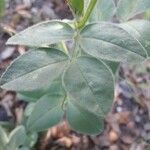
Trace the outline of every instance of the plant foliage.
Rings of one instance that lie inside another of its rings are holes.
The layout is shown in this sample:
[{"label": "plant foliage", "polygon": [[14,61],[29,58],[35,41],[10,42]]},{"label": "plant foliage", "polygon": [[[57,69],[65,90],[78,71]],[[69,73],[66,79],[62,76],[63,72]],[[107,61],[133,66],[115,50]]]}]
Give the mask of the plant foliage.
[{"label": "plant foliage", "polygon": [[[103,120],[105,116],[109,111],[114,97],[114,83],[115,79],[114,74],[114,65],[124,62],[132,63],[141,62],[150,56],[150,21],[146,20],[137,20],[127,21],[136,15],[147,11],[150,7],[150,0],[144,0],[120,0],[116,6],[113,0],[90,0],[80,1],[74,0],[68,0],[68,3],[74,13],[75,19],[67,22],[62,20],[47,21],[33,26],[17,34],[9,39],[7,44],[16,45],[25,45],[31,47],[31,49],[23,55],[17,58],[7,69],[1,78],[1,87],[4,89],[17,91],[19,95],[28,98],[28,102],[35,103],[34,107],[28,118],[26,125],[28,131],[41,131],[49,128],[58,123],[65,115],[68,122],[73,129],[82,133],[91,134],[97,134],[103,130]],[[60,48],[52,48],[50,44],[59,44],[63,42],[64,49]],[[114,14],[121,23],[114,23],[109,21],[113,19]],[[68,41],[73,44],[71,51],[67,46]]]}]

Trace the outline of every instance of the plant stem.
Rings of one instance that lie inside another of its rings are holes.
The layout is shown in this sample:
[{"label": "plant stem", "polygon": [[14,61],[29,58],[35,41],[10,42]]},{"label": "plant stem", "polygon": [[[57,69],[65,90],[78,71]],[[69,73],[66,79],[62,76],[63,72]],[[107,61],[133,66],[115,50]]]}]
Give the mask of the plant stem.
[{"label": "plant stem", "polygon": [[93,9],[96,4],[97,0],[91,0],[89,4],[87,9],[86,10],[85,14],[84,15],[78,23],[77,21],[77,28],[80,29],[85,26],[86,23]]},{"label": "plant stem", "polygon": [[61,44],[66,54],[70,57],[70,55],[67,47],[65,42],[61,42]]}]

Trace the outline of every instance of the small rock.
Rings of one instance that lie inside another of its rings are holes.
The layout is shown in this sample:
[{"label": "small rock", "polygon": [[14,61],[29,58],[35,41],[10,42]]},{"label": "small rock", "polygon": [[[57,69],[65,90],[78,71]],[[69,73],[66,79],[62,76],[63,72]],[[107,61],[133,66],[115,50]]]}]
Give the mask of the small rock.
[{"label": "small rock", "polygon": [[62,137],[61,139],[57,140],[57,143],[61,144],[63,146],[67,146],[65,147],[70,148],[71,147],[73,143],[71,139],[67,137]]},{"label": "small rock", "polygon": [[122,110],[122,107],[118,106],[116,109],[117,112],[122,112],[123,108]]},{"label": "small rock", "polygon": [[11,57],[13,54],[15,50],[15,47],[9,47],[5,48],[5,49],[0,55],[0,60],[2,61],[7,59]]},{"label": "small rock", "polygon": [[118,134],[113,130],[110,131],[108,137],[109,135],[108,139],[109,137],[109,141],[113,143],[117,141],[119,138]]}]

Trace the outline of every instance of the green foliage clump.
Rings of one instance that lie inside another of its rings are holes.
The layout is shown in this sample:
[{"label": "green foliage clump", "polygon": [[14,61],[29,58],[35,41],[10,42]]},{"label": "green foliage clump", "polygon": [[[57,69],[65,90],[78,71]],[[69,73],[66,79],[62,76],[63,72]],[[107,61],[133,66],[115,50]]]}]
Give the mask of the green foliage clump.
[{"label": "green foliage clump", "polygon": [[[116,5],[113,0],[84,0],[68,0],[68,3],[75,17],[75,20],[55,20],[43,22],[33,26],[15,35],[8,40],[7,44],[16,45],[24,45],[32,48],[23,55],[17,58],[8,68],[1,78],[1,87],[4,89],[17,91],[19,96],[24,97],[31,103],[34,104],[31,112],[25,124],[27,132],[36,131],[34,132],[45,130],[57,124],[61,119],[65,115],[68,122],[73,129],[82,133],[91,134],[97,134],[103,130],[103,120],[105,116],[109,111],[114,97],[114,85],[115,77],[114,75],[117,67],[120,62],[136,63],[141,62],[148,58],[150,54],[150,21],[146,20],[132,20],[130,19],[137,15],[145,12],[150,9],[150,0],[132,0],[132,6],[131,4],[131,0],[120,0],[118,4]],[[68,41],[74,45],[69,49],[67,45]],[[113,21],[116,17],[119,23],[114,23]]]}]

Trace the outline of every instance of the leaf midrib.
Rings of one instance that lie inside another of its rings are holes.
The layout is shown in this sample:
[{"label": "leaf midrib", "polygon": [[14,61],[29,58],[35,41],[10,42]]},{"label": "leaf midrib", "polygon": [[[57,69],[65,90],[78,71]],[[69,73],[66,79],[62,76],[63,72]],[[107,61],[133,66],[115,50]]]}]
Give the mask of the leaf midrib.
[{"label": "leaf midrib", "polygon": [[[99,108],[102,112],[100,113],[103,113],[102,116],[103,114],[102,118],[103,116],[104,118],[104,112],[99,104],[96,99],[97,99],[92,88],[89,84],[89,83],[87,79],[84,75],[81,68],[80,67],[78,63],[76,63],[78,68],[79,68],[79,72],[80,71],[82,76],[85,81],[85,82],[91,91],[93,95],[95,103],[99,106]],[[88,111],[89,111],[89,110],[88,109]]]},{"label": "leaf midrib", "polygon": [[[19,76],[16,78],[4,83],[2,86],[2,87],[6,84],[13,82],[16,80],[17,80],[31,73],[35,72],[39,70],[47,67],[51,65],[57,64],[61,62],[67,61],[67,57],[66,59],[63,59],[63,60],[51,63],[48,63],[48,64],[37,69],[32,70],[27,73],[23,74],[20,76]],[[3,79],[3,76],[0,78]],[[11,66],[10,65],[10,67],[11,67]],[[8,69],[9,69],[9,68],[8,67]],[[4,73],[4,75],[5,75],[5,74]]]}]

